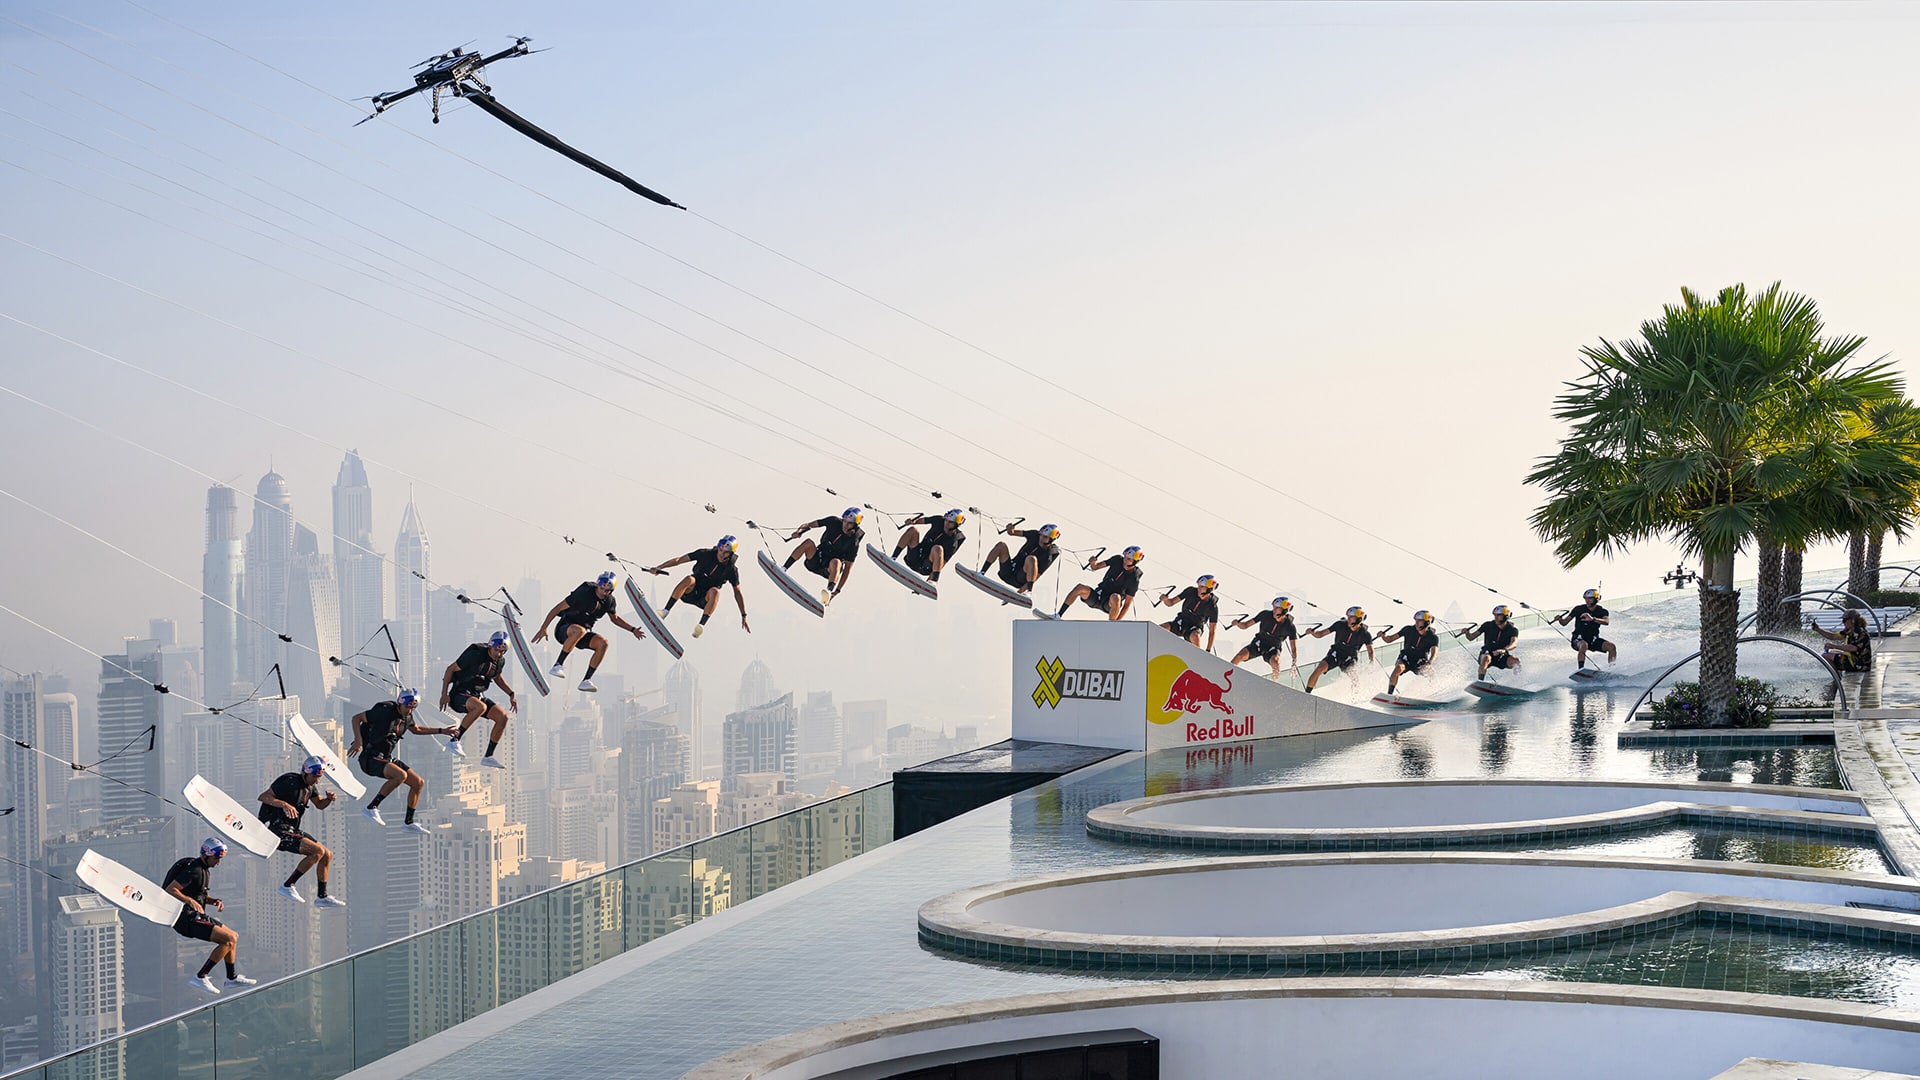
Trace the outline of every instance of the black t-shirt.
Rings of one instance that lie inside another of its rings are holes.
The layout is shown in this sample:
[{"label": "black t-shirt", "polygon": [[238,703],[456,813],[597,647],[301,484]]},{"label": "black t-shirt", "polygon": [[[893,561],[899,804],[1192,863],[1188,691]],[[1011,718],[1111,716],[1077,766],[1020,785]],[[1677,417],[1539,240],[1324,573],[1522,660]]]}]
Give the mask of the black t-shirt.
[{"label": "black t-shirt", "polygon": [[966,539],[964,531],[958,528],[951,531],[945,530],[943,520],[936,519],[930,526],[930,530],[915,549],[916,556],[923,561],[930,560],[933,547],[940,547],[944,553],[943,558],[949,560],[964,543]]},{"label": "black t-shirt", "polygon": [[708,548],[687,553],[692,565],[691,573],[695,580],[693,588],[689,590],[689,599],[704,601],[706,590],[723,585],[739,586],[738,556],[722,564],[715,550]]},{"label": "black t-shirt", "polygon": [[1412,624],[1400,629],[1398,636],[1401,643],[1403,655],[1416,663],[1424,662],[1431,650],[1438,646],[1439,639],[1438,634],[1430,628],[1422,630]]},{"label": "black t-shirt", "polygon": [[559,619],[560,623],[577,624],[590,629],[600,617],[613,614],[616,609],[616,602],[611,592],[605,597],[599,596],[596,582],[584,582],[570,593],[565,602],[566,606]]},{"label": "black t-shirt", "polygon": [[1036,557],[1038,574],[1044,574],[1058,555],[1058,548],[1054,544],[1043,542],[1039,530],[1025,530],[1017,534],[1023,537],[1023,545],[1013,557],[1012,562],[1017,567],[1024,568],[1025,559],[1030,556]]},{"label": "black t-shirt", "polygon": [[1276,643],[1297,638],[1297,631],[1295,623],[1291,615],[1275,616],[1270,609],[1258,613],[1255,617],[1256,635],[1264,640]]},{"label": "black t-shirt", "polygon": [[203,905],[207,902],[209,895],[209,871],[198,856],[191,856],[177,860],[169,869],[162,882],[163,888],[169,888],[177,884],[186,896]]},{"label": "black t-shirt", "polygon": [[1181,609],[1178,618],[1189,625],[1195,625],[1218,622],[1218,601],[1217,594],[1202,598],[1197,587],[1188,587],[1176,597],[1181,601]]},{"label": "black t-shirt", "polygon": [[1106,597],[1119,596],[1134,596],[1138,588],[1141,572],[1138,566],[1128,566],[1124,557],[1116,557],[1107,566],[1105,575],[1098,589],[1099,594]]},{"label": "black t-shirt", "polygon": [[452,684],[452,689],[471,694],[484,691],[504,668],[505,655],[495,660],[488,645],[481,643],[473,643],[466,647],[455,662],[456,671]]},{"label": "black t-shirt", "polygon": [[399,707],[391,701],[383,701],[365,710],[361,728],[361,739],[363,752],[373,752],[390,757],[411,723],[400,712]]},{"label": "black t-shirt", "polygon": [[1482,651],[1489,652],[1500,649],[1509,649],[1517,639],[1518,629],[1509,622],[1504,628],[1491,620],[1482,624],[1480,629],[1483,642]]},{"label": "black t-shirt", "polygon": [[258,815],[259,819],[270,826],[285,822],[297,827],[301,816],[308,805],[312,789],[306,784],[303,775],[297,772],[281,774],[271,783],[270,790],[275,797],[295,807],[295,813],[290,817],[278,807],[262,802]]},{"label": "black t-shirt", "polygon": [[830,560],[837,559],[843,562],[850,562],[857,558],[864,535],[864,530],[857,526],[850,526],[839,516],[828,516],[817,520],[815,524],[823,529],[823,536],[816,546],[817,553],[822,558]]},{"label": "black t-shirt", "polygon": [[1579,606],[1574,609],[1572,636],[1591,642],[1600,639],[1604,625],[1597,622],[1583,622],[1578,618],[1582,613],[1598,618],[1608,617],[1609,613],[1606,608],[1597,604]]},{"label": "black t-shirt", "polygon": [[1332,627],[1332,652],[1343,655],[1355,653],[1359,648],[1372,640],[1371,632],[1364,623],[1350,626],[1344,620]]}]

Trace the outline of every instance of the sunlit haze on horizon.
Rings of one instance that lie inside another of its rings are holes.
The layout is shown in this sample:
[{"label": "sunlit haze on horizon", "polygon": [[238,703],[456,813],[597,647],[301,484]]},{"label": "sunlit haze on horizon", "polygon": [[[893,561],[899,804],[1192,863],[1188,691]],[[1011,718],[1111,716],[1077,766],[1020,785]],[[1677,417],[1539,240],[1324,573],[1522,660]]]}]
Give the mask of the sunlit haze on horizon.
[{"label": "sunlit haze on horizon", "polygon": [[[745,520],[786,529],[856,503],[907,514],[958,507],[1061,524],[1069,549],[1146,547],[1149,588],[1217,574],[1232,615],[1284,590],[1330,611],[1361,603],[1385,622],[1419,607],[1567,604],[1594,583],[1613,596],[1655,591],[1678,553],[1663,543],[1566,571],[1526,525],[1542,494],[1522,480],[1565,430],[1549,413],[1583,346],[1629,336],[1681,290],[1781,281],[1913,380],[1920,349],[1913,123],[1920,10],[1904,5],[727,4],[210,7],[141,1],[55,6],[28,1],[0,10],[0,305],[1,603],[98,653],[168,617],[198,643],[206,473],[249,495],[269,466],[288,480],[296,517],[331,543],[331,487],[347,447],[367,459],[377,547],[388,556],[410,493],[428,530],[436,581],[483,592],[537,577],[549,605],[617,553],[637,567],[739,534],[752,635],[742,634],[729,597],[688,655],[722,703],[756,654],[783,688],[892,699],[938,726],[1006,713],[1009,610],[949,577],[937,602],[920,601],[863,563],[824,621],[800,612],[750,564],[762,541]],[[449,98],[437,126],[419,96],[356,128],[369,94],[409,86],[409,64],[458,44],[492,52],[520,33],[545,52],[492,65],[484,76],[507,106],[690,209],[648,203]],[[94,680],[99,664],[70,645],[0,612],[0,665]],[[616,638],[610,672],[666,669],[651,646]],[[960,560],[977,566],[995,525],[976,516]],[[25,505],[42,507],[158,568],[119,553]],[[890,548],[896,532],[874,511],[868,538]]]}]

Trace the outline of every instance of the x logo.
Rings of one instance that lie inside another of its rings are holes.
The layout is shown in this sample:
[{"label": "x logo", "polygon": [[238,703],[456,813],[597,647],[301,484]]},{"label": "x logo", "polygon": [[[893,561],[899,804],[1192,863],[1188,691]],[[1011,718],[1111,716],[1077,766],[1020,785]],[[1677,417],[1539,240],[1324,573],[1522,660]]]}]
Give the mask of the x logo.
[{"label": "x logo", "polygon": [[1036,670],[1041,680],[1033,691],[1032,698],[1036,706],[1044,705],[1056,709],[1061,700],[1060,681],[1065,670],[1063,662],[1057,657],[1050,661],[1043,657],[1036,664]]}]

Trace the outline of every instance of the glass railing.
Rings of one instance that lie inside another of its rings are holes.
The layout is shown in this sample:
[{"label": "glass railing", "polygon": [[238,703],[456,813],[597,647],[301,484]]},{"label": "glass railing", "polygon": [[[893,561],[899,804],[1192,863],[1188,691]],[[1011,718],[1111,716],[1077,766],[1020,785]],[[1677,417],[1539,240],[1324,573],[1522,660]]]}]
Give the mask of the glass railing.
[{"label": "glass railing", "polygon": [[[0,1080],[331,1080],[492,1009],[679,929],[892,841],[892,783],[882,783],[494,907],[10,1074]],[[137,927],[132,932],[166,932],[156,927]]]}]

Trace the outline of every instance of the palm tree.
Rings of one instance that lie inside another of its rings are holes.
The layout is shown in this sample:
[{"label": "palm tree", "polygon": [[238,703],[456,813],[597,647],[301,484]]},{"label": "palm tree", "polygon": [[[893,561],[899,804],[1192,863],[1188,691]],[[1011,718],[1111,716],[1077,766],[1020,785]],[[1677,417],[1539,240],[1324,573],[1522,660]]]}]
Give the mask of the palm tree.
[{"label": "palm tree", "polygon": [[1689,290],[1640,329],[1640,339],[1582,348],[1586,372],[1556,399],[1555,415],[1574,427],[1558,453],[1541,460],[1527,480],[1546,488],[1550,497],[1532,516],[1532,525],[1568,568],[1596,552],[1609,555],[1658,536],[1672,540],[1701,563],[1701,702],[1710,718],[1723,718],[1733,693],[1739,596],[1733,587],[1735,555],[1758,537],[1771,537],[1790,550],[1803,550],[1811,540],[1841,536],[1858,526],[1905,529],[1901,511],[1920,488],[1920,445],[1908,424],[1860,423],[1894,405],[1904,406],[1902,381],[1885,362],[1859,363],[1860,337],[1825,337],[1815,303],[1774,284],[1754,297],[1735,285],[1708,299]]}]

